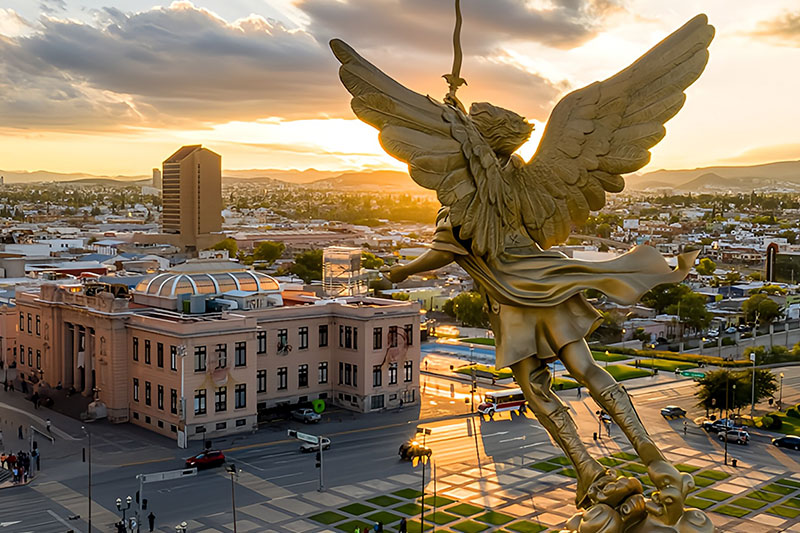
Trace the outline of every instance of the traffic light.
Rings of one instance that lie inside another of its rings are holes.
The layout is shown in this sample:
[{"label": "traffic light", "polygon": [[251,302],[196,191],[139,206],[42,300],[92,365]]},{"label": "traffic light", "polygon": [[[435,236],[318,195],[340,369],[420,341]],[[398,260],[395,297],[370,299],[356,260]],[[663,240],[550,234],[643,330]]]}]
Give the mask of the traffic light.
[{"label": "traffic light", "polygon": [[138,505],[140,501],[140,493],[137,489],[136,493],[135,500]]},{"label": "traffic light", "polygon": [[146,499],[142,499],[142,510],[147,510],[148,500]]},{"label": "traffic light", "polygon": [[318,452],[316,452],[316,462],[315,466],[316,468],[320,468],[321,466],[321,454],[318,450]]}]

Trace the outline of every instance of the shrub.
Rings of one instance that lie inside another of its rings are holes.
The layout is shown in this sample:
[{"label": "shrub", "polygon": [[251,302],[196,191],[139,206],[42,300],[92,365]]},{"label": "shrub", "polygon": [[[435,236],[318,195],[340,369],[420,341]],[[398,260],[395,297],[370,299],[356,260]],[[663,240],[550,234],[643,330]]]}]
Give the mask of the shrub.
[{"label": "shrub", "polygon": [[770,422],[769,424],[765,424],[765,427],[769,430],[779,430],[782,426],[782,421],[780,417],[774,416],[776,417],[769,416],[764,418],[770,418]]},{"label": "shrub", "polygon": [[756,422],[756,427],[760,428],[764,428],[768,427],[768,425],[772,423],[772,418],[768,416],[764,416],[762,417],[757,419]]},{"label": "shrub", "polygon": [[792,407],[788,409],[787,410],[786,415],[789,417],[796,418],[800,418],[800,409],[799,411],[797,407]]}]

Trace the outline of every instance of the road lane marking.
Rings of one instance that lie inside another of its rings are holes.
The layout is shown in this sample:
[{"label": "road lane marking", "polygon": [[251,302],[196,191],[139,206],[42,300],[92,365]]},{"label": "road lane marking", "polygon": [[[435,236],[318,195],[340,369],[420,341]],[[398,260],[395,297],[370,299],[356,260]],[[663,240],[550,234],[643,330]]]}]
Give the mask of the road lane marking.
[{"label": "road lane marking", "polygon": [[525,440],[526,437],[524,436],[520,436],[518,437],[504,439],[497,441],[500,443],[508,442],[518,440]]},{"label": "road lane marking", "polygon": [[499,432],[488,434],[483,434],[482,436],[485,438],[491,437],[504,435],[510,432],[506,431],[501,431],[503,432]]},{"label": "road lane marking", "polygon": [[47,512],[49,514],[56,520],[66,527],[68,531],[71,530],[77,530],[77,528],[67,522],[59,516],[53,511],[48,509]]}]

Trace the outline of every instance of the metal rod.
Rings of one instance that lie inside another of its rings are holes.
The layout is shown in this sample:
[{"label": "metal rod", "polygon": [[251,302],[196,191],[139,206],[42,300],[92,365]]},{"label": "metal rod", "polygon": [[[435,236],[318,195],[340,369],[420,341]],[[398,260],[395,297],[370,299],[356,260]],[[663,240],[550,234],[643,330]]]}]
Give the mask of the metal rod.
[{"label": "metal rod", "polygon": [[319,488],[318,489],[319,492],[323,492],[325,490],[324,485],[324,478],[323,471],[324,467],[323,454],[323,436],[318,436],[320,460]]},{"label": "metal rod", "polygon": [[234,477],[236,473],[235,465],[234,465],[231,473],[230,471],[231,477],[232,505],[233,521],[233,529],[234,533],[237,533],[237,520],[236,515],[235,492],[235,484]]}]

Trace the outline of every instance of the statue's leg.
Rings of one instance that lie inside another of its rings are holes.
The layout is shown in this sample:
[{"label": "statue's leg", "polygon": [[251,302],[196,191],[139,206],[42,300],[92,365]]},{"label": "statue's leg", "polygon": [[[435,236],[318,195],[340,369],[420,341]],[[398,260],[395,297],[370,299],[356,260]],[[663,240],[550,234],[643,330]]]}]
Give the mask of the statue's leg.
[{"label": "statue's leg", "polygon": [[575,468],[578,478],[576,501],[578,507],[589,505],[587,492],[592,483],[605,474],[606,469],[590,455],[580,438],[575,424],[567,408],[551,389],[551,375],[546,364],[535,357],[531,356],[510,366],[515,378],[522,390],[530,407],[538,420],[564,452]]}]

